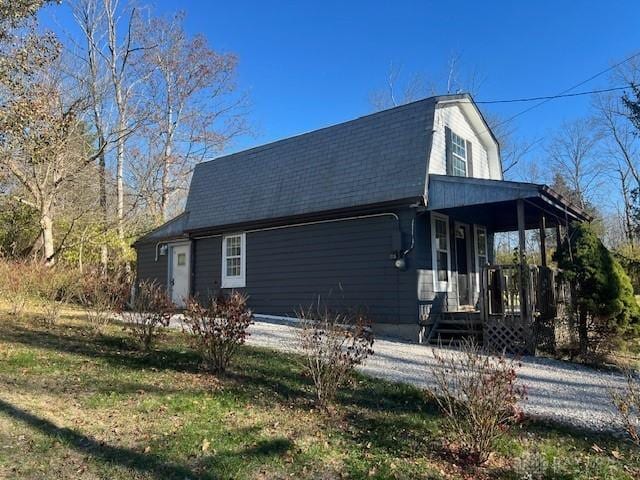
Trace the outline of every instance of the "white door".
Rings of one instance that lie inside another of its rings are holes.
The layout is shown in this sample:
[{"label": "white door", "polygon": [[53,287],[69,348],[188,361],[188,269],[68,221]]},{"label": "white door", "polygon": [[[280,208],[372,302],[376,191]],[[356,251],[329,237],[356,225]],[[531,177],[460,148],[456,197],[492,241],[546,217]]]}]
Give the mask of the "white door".
[{"label": "white door", "polygon": [[174,304],[179,307],[184,307],[189,294],[190,253],[190,246],[186,244],[172,246],[170,280],[171,298]]}]

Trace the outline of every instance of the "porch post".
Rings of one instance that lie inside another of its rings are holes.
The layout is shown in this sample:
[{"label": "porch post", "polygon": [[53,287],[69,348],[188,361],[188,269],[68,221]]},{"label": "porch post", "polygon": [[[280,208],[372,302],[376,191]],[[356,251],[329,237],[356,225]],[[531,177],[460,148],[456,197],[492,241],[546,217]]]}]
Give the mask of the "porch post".
[{"label": "porch post", "polygon": [[540,236],[540,245],[541,265],[546,268],[547,262],[546,239],[546,219],[543,214],[540,218],[539,234]]},{"label": "porch post", "polygon": [[528,307],[528,299],[526,281],[527,283],[526,270],[526,247],[525,222],[524,201],[521,199],[517,199],[517,221],[519,241],[520,285],[520,314],[521,320],[524,325],[528,317],[527,313]]}]

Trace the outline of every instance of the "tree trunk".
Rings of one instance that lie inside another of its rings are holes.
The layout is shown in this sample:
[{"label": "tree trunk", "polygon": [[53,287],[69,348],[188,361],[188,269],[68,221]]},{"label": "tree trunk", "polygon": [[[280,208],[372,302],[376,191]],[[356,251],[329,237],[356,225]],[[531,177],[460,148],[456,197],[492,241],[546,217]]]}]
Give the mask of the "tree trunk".
[{"label": "tree trunk", "polygon": [[40,224],[42,231],[43,246],[44,260],[46,266],[51,266],[55,263],[54,254],[54,245],[53,226],[53,222],[51,216],[47,211],[41,215]]},{"label": "tree trunk", "polygon": [[167,79],[167,88],[168,106],[166,120],[166,141],[163,156],[161,186],[161,216],[163,222],[167,221],[167,208],[169,192],[169,169],[171,160],[173,135],[174,131],[173,109],[170,101],[172,92],[169,81]]},{"label": "tree trunk", "polygon": [[588,336],[587,315],[581,308],[578,316],[579,322],[578,326],[579,342],[580,352],[583,357],[588,353],[589,341]]},{"label": "tree trunk", "polygon": [[162,166],[161,190],[160,207],[160,213],[162,221],[164,223],[167,219],[168,189],[169,191],[168,180],[168,162],[166,156]]},{"label": "tree trunk", "polygon": [[[106,242],[106,236],[108,232],[108,215],[106,183],[106,160],[104,151],[100,154],[98,167],[99,175],[99,203],[102,219],[102,227],[103,241],[101,247],[101,262],[103,270],[106,270],[108,262],[108,250]],[[99,146],[104,149],[105,141],[104,137],[101,133],[99,136]]]},{"label": "tree trunk", "polygon": [[117,141],[116,162],[116,178],[117,200],[117,230],[120,240],[124,240],[124,183],[123,179],[124,169],[124,137],[125,123],[123,117],[125,113],[120,113],[120,119],[118,123],[118,127],[119,137]]}]

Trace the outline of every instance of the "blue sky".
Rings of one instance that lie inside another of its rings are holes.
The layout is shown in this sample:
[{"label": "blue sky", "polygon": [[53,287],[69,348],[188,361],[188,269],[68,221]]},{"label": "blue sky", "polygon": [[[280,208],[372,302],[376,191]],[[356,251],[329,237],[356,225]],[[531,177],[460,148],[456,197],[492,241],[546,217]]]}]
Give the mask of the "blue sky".
[{"label": "blue sky", "polygon": [[[178,6],[187,13],[186,23],[188,31],[205,33],[214,48],[237,53],[240,60],[240,86],[251,93],[251,120],[256,130],[256,137],[239,140],[233,149],[244,148],[346,120],[371,112],[369,93],[384,86],[390,64],[402,65],[404,74],[416,72],[442,83],[451,55],[458,54],[463,71],[476,69],[484,80],[475,100],[488,100],[556,94],[640,49],[640,1],[624,1],[445,1],[375,1],[269,2],[184,0],[176,2],[158,0],[150,3],[160,12],[168,12]],[[588,113],[589,97],[552,101],[514,121],[520,135],[532,139],[540,138],[558,128],[563,121]],[[526,108],[525,104],[481,107],[508,117]],[[610,86],[607,77],[602,77],[578,89],[583,90]],[[54,12],[62,26],[69,21],[61,6]],[[539,150],[532,155],[542,157],[544,152]]]}]

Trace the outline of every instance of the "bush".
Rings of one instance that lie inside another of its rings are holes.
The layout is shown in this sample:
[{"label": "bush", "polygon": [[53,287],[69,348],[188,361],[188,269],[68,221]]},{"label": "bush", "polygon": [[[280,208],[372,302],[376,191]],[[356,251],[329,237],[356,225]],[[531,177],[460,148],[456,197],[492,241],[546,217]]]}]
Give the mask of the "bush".
[{"label": "bush", "polygon": [[225,371],[239,346],[244,343],[248,334],[247,329],[253,322],[253,313],[248,309],[246,297],[236,291],[228,296],[222,296],[210,299],[207,305],[203,305],[193,298],[188,300],[185,312],[185,323],[191,330],[194,347],[199,351],[203,358],[207,367],[214,372],[220,373]]},{"label": "bush", "polygon": [[634,444],[640,447],[640,385],[632,372],[628,371],[626,374],[626,385],[622,392],[612,389],[610,391],[610,396],[616,412],[618,421],[629,437]]},{"label": "bush", "polygon": [[460,351],[448,351],[444,353],[434,349],[435,366],[431,369],[435,384],[434,390],[429,393],[444,414],[444,430],[452,435],[452,446],[463,459],[477,465],[485,463],[496,447],[498,441],[512,425],[521,420],[522,413],[517,404],[526,394],[526,387],[516,385],[516,374],[514,361],[507,359],[504,355],[490,356],[471,340],[461,344]]},{"label": "bush", "polygon": [[131,333],[140,344],[145,351],[149,351],[155,338],[158,334],[160,328],[169,326],[170,320],[175,308],[168,295],[165,288],[155,282],[144,281],[139,284],[136,293],[128,306],[128,309],[122,312],[122,316],[125,323],[124,328]]},{"label": "bush", "polygon": [[123,311],[126,301],[130,295],[130,288],[131,284],[129,276],[124,270],[108,273],[104,273],[97,269],[85,273],[80,288],[79,299],[86,313],[88,322],[91,328],[100,333],[106,325],[110,322],[112,315]]},{"label": "bush", "polygon": [[79,277],[74,271],[61,269],[59,266],[53,267],[49,267],[39,264],[32,267],[30,274],[32,279],[31,284],[32,294],[35,298],[42,314],[42,320],[45,325],[53,325],[58,321],[62,308],[70,302],[77,294],[77,290],[79,282]]},{"label": "bush", "polygon": [[583,356],[589,353],[601,353],[616,346],[624,333],[640,329],[640,309],[634,297],[631,282],[619,263],[601,242],[588,223],[574,223],[569,238],[564,241],[561,247],[553,256],[561,270],[561,276],[569,282],[572,292],[572,313],[576,315],[580,352]]},{"label": "bush", "polygon": [[0,263],[0,274],[4,280],[0,285],[0,297],[8,304],[11,315],[19,318],[23,314],[29,300],[30,283],[31,275],[30,266],[25,262],[6,262],[4,261]]},{"label": "bush", "polygon": [[304,358],[304,369],[313,381],[316,405],[321,408],[326,408],[335,397],[338,390],[350,376],[355,367],[363,362],[369,355],[373,354],[374,337],[368,321],[361,315],[357,315],[353,318],[346,314],[332,313],[325,309],[310,309],[300,314],[302,322],[302,327],[299,331],[299,342]]}]

